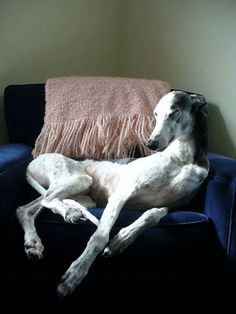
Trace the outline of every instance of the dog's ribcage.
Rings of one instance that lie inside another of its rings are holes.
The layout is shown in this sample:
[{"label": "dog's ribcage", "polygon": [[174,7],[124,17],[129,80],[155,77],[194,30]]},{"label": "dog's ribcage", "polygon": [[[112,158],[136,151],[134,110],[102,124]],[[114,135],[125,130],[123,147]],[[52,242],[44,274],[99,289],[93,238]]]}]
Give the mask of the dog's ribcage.
[{"label": "dog's ribcage", "polygon": [[171,149],[169,146],[169,155],[166,150],[164,154],[160,152],[147,157],[138,159],[126,165],[121,165],[110,162],[92,162],[87,168],[87,173],[95,179],[91,189],[91,195],[97,204],[102,205],[107,202],[108,197],[116,190],[119,185],[121,189],[128,189],[133,185],[135,188],[135,193],[128,201],[125,207],[132,209],[147,209],[153,207],[170,206],[178,202],[178,204],[190,197],[192,193],[202,182],[206,175],[206,169],[193,164],[193,156],[186,151],[178,152],[177,156],[173,152],[176,148],[176,142]]}]

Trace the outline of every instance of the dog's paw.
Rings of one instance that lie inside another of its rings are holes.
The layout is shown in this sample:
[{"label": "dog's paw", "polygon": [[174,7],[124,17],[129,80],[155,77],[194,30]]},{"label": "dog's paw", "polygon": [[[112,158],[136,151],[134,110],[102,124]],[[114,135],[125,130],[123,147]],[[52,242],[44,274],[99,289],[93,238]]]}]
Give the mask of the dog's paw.
[{"label": "dog's paw", "polygon": [[24,244],[25,250],[26,253],[29,259],[41,259],[43,258],[43,254],[42,253],[44,249],[44,246],[42,244],[40,239],[38,238],[33,238],[35,239],[26,240]]},{"label": "dog's paw", "polygon": [[65,281],[66,282],[62,282],[58,285],[57,289],[57,293],[60,300],[61,299],[68,295],[69,295],[73,292],[74,288],[68,285],[69,284]]},{"label": "dog's paw", "polygon": [[72,208],[68,209],[66,213],[65,218],[64,218],[66,222],[76,224],[74,223],[78,223],[86,220],[86,216],[85,218],[83,214],[82,214],[80,210]]},{"label": "dog's paw", "polygon": [[112,239],[104,250],[102,256],[107,258],[112,257],[119,254],[123,252],[129,244],[127,240],[125,241],[124,241],[122,229],[121,229],[119,233]]},{"label": "dog's paw", "polygon": [[160,219],[164,217],[168,214],[168,208],[166,207],[160,207],[162,208],[158,208],[158,210],[160,214]]},{"label": "dog's paw", "polygon": [[62,275],[61,281],[57,288],[58,297],[61,298],[71,294],[81,282],[86,275],[87,273],[82,271],[82,270],[77,268],[77,264],[76,263],[72,263],[72,264],[70,267],[63,276]]},{"label": "dog's paw", "polygon": [[[80,220],[84,221],[88,219],[89,220],[97,226],[99,225],[99,221],[94,215],[89,212],[87,208],[83,207],[82,205],[71,199],[64,199],[63,201],[64,205],[68,206],[68,213],[72,213],[72,217],[74,215],[73,213],[77,213],[76,214],[79,219]],[[74,218],[74,217],[71,218],[75,219]],[[80,218],[79,216],[80,214]],[[78,222],[77,220],[76,222]]]},{"label": "dog's paw", "polygon": [[111,244],[109,244],[104,250],[102,254],[102,257],[109,258],[113,257],[123,252],[125,248],[121,248],[121,245],[120,247],[116,247]]},{"label": "dog's paw", "polygon": [[67,295],[71,294],[75,288],[70,281],[71,272],[69,268],[66,273],[61,277],[61,280],[57,288],[58,297],[61,299]]},{"label": "dog's paw", "polygon": [[109,258],[113,256],[114,254],[114,253],[108,245],[104,250],[102,254],[102,257]]}]

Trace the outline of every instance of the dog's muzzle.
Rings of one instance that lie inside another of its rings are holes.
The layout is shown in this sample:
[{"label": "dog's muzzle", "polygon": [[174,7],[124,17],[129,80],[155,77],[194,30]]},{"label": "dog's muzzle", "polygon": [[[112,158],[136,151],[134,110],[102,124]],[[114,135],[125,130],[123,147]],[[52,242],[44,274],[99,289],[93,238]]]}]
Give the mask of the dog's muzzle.
[{"label": "dog's muzzle", "polygon": [[157,140],[153,141],[154,140],[148,140],[148,143],[147,141],[146,146],[151,150],[157,150],[159,145],[159,142]]}]

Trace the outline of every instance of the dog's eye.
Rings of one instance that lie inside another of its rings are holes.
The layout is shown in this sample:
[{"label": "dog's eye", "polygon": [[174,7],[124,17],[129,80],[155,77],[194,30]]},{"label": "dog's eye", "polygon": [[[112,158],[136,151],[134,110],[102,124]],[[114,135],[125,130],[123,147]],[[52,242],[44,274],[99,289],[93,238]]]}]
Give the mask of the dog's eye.
[{"label": "dog's eye", "polygon": [[155,117],[159,116],[158,115],[158,113],[156,112],[154,112]]}]

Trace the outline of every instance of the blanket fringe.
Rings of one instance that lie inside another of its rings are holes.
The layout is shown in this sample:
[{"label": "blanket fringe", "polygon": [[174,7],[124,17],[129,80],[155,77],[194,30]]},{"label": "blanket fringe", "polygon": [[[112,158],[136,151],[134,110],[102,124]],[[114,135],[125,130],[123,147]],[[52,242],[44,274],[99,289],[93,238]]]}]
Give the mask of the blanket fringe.
[{"label": "blanket fringe", "polygon": [[43,153],[60,153],[69,157],[78,157],[102,159],[106,160],[111,159],[134,157],[137,150],[141,156],[147,156],[151,154],[151,151],[144,145],[150,135],[154,125],[154,118],[146,115],[122,116],[110,116],[102,115],[92,119],[91,117],[74,120],[59,124],[53,124],[44,126],[35,144],[35,147],[32,153],[34,158]]}]

